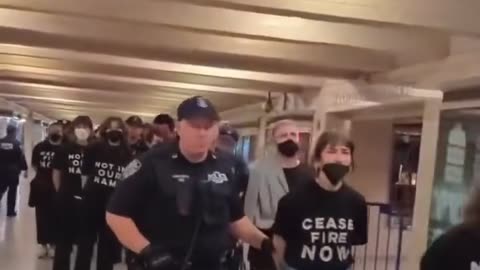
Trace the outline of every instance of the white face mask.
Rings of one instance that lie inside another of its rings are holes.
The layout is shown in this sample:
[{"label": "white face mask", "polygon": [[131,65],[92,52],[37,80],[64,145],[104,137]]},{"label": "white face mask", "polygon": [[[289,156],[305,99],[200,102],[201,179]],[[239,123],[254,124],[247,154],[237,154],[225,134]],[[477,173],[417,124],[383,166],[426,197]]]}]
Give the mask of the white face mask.
[{"label": "white face mask", "polygon": [[85,141],[89,138],[90,134],[90,131],[88,129],[82,128],[75,128],[74,132],[76,137],[79,141]]}]

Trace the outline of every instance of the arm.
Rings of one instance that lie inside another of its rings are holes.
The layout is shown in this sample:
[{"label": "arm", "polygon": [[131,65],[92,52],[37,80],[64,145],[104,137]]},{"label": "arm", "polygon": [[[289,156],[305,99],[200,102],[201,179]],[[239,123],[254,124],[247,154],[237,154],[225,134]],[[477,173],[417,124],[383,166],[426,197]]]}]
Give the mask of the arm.
[{"label": "arm", "polygon": [[52,167],[53,168],[52,172],[52,176],[54,187],[57,192],[59,191],[62,179],[61,180],[62,175],[62,171],[68,166],[67,163],[67,157],[66,152],[61,147],[55,154],[53,158]]},{"label": "arm", "polygon": [[358,208],[355,228],[355,237],[352,244],[355,245],[365,245],[368,241],[368,211],[366,201],[363,199]]},{"label": "arm", "polygon": [[107,207],[106,219],[108,224],[118,239],[125,247],[138,254],[149,245],[148,239],[142,234],[132,218],[139,212],[142,211],[144,203],[153,190],[152,172],[149,169],[147,164],[138,160],[133,160],[127,167],[124,172],[124,178],[118,186],[113,194]]},{"label": "arm", "polygon": [[235,237],[258,249],[262,249],[262,244],[265,239],[269,238],[264,234],[257,228],[253,224],[245,215],[244,217],[230,224],[230,230],[234,237]]},{"label": "arm", "polygon": [[38,143],[34,148],[32,152],[31,163],[32,168],[36,171],[39,166],[40,162],[40,160],[39,145],[42,143]]},{"label": "arm", "polygon": [[57,192],[58,192],[60,187],[61,181],[61,171],[57,169],[53,169],[52,175],[54,187]]},{"label": "arm", "polygon": [[274,233],[273,242],[275,249],[275,251],[273,255],[273,258],[277,269],[283,269],[282,267],[285,263],[284,264],[284,259],[286,247],[286,241],[280,236]]},{"label": "arm", "polygon": [[135,224],[131,218],[125,217],[107,212],[106,217],[107,223],[117,237],[120,242],[126,247],[137,254],[138,254],[147,247],[150,243],[140,232]]},{"label": "arm", "polygon": [[95,151],[96,145],[92,144],[85,149],[81,170],[82,174],[81,176],[82,188],[84,188],[87,182],[89,174],[90,175],[91,175],[94,168],[95,156],[96,156]]},{"label": "arm", "polygon": [[273,242],[275,249],[273,256],[274,261],[277,269],[283,269],[285,258],[285,253],[287,246],[287,242],[286,240],[288,236],[293,231],[289,224],[292,224],[292,211],[288,208],[291,207],[291,202],[287,202],[288,197],[283,197],[278,204],[278,208],[274,224],[272,228],[273,232]]}]

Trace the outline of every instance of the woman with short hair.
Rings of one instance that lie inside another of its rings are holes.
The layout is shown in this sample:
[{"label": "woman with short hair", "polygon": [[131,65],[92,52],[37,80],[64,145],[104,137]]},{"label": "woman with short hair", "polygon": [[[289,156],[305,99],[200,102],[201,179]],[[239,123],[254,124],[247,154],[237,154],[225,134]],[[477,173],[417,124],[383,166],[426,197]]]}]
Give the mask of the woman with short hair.
[{"label": "woman with short hair", "polygon": [[274,257],[278,269],[305,270],[321,269],[326,270],[345,270],[350,268],[353,262],[351,251],[353,245],[364,245],[367,241],[367,206],[363,196],[344,182],[353,167],[354,144],[350,139],[341,133],[333,132],[325,132],[319,137],[314,148],[313,163],[316,169],[316,178],[298,189],[288,194],[280,200],[273,228],[275,251]]}]

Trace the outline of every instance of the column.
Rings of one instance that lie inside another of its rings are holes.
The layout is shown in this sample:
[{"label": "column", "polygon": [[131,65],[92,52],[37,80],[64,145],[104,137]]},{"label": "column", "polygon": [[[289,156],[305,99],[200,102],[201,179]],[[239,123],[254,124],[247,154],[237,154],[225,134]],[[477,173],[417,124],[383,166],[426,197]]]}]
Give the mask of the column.
[{"label": "column", "polygon": [[430,212],[435,169],[436,156],[440,116],[440,112],[442,99],[427,99],[425,102],[423,117],[422,135],[421,140],[418,177],[416,189],[415,202],[413,217],[413,223],[409,246],[403,248],[407,248],[407,261],[402,265],[402,269],[414,270],[419,269],[419,263],[421,258],[427,247]]}]

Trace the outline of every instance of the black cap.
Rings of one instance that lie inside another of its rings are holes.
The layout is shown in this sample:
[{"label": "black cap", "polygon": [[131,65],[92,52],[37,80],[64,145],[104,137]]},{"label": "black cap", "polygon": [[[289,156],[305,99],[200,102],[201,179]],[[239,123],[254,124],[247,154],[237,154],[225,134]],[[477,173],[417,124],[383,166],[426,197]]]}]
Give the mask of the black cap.
[{"label": "black cap", "polygon": [[219,133],[220,136],[228,136],[232,138],[235,142],[238,142],[239,138],[239,135],[237,131],[233,127],[228,124],[224,124],[220,126]]},{"label": "black cap", "polygon": [[195,96],[185,100],[178,106],[177,111],[177,116],[179,121],[184,119],[199,118],[205,118],[214,121],[218,121],[220,118],[215,108],[211,102],[207,99],[203,97],[199,96]]},{"label": "black cap", "polygon": [[135,116],[131,116],[126,119],[125,123],[130,126],[139,127],[143,127],[143,121],[139,116],[133,115]]}]

